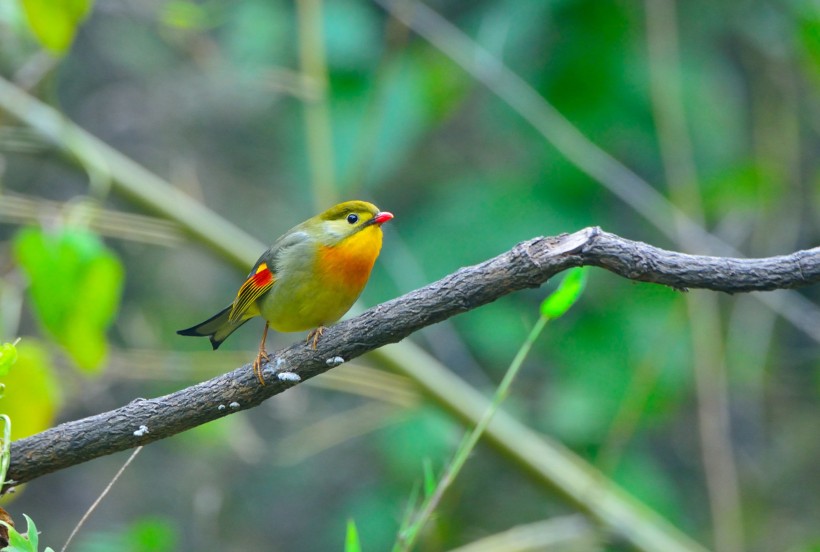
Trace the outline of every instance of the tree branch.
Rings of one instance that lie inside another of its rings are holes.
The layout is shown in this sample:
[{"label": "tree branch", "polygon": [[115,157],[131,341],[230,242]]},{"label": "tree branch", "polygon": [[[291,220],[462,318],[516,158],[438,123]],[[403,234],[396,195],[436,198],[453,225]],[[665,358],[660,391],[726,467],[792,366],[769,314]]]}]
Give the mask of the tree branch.
[{"label": "tree branch", "polygon": [[260,387],[249,364],[223,375],[165,396],[152,399],[138,399],[118,409],[60,425],[33,436],[12,443],[9,479],[19,483],[98,457],[152,442],[241,410],[251,408],[292,386],[293,382],[275,377],[274,372],[293,372],[303,381],[333,368],[335,356],[348,361],[376,348],[399,341],[421,328],[493,301],[511,292],[540,285],[556,274],[571,267],[586,265],[599,266],[629,279],[664,284],[678,289],[701,288],[732,293],[800,287],[820,282],[820,247],[787,255],[761,259],[739,259],[690,255],[667,251],[604,232],[596,227],[557,237],[539,237],[519,244],[509,251],[477,265],[463,268],[427,286],[375,307],[355,318],[335,325],[326,331],[315,351],[300,342],[276,353],[275,365],[266,367],[267,386]]}]

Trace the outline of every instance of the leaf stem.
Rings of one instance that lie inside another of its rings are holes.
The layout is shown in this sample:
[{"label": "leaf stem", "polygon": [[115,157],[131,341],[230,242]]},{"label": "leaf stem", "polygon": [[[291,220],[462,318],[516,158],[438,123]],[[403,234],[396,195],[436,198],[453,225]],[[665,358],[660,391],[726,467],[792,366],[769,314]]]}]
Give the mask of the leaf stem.
[{"label": "leaf stem", "polygon": [[550,318],[541,315],[510,364],[489,405],[475,427],[463,440],[439,481],[433,493],[426,498],[419,512],[408,528],[399,533],[399,538],[393,550],[397,552],[405,552],[411,550],[424,526],[441,500],[444,494],[451,485],[460,472],[472,451],[489,425],[494,415],[508,394],[512,384],[530,350]]}]

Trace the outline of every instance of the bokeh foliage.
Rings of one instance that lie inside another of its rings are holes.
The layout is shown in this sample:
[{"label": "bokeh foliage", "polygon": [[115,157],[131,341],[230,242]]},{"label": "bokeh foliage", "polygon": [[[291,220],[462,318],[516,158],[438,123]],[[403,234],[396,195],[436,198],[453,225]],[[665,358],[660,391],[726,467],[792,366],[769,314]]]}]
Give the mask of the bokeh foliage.
[{"label": "bokeh foliage", "polygon": [[[127,3],[98,0],[68,49],[73,31],[48,44],[50,34],[28,26],[35,1],[0,3],[0,73],[266,243],[335,198],[315,197],[302,108],[322,97],[321,84],[301,78],[297,5],[281,0]],[[709,254],[709,244],[680,245],[578,169],[524,119],[444,55],[368,2],[329,0],[323,4],[321,28],[328,69],[327,101],[329,106],[336,197],[369,199],[396,214],[363,303],[373,305],[509,248],[522,239],[594,225],[661,246]],[[0,342],[24,336],[12,375],[31,387],[28,399],[16,388],[0,405],[14,397],[45,417],[12,414],[12,420],[51,420],[63,395],[59,419],[71,419],[178,388],[249,360],[260,330],[251,323],[214,354],[203,341],[177,337],[173,331],[210,315],[229,301],[243,275],[163,221],[127,217],[142,207],[112,192],[105,174],[88,171],[12,117],[0,114],[0,319]],[[89,523],[75,550],[340,550],[352,517],[364,551],[389,547],[425,458],[437,469],[451,454],[462,432],[457,423],[416,394],[409,401],[387,385],[381,401],[322,387],[320,382],[290,391],[261,407],[146,448]],[[819,178],[820,10],[809,0],[718,3],[690,0],[676,3],[679,60],[655,69],[678,76],[705,228],[748,256],[774,255],[817,245],[820,234]],[[692,320],[682,293],[592,271],[582,302],[548,330],[536,345],[504,407],[529,426],[560,440],[695,538],[711,547],[713,532],[698,423],[699,398],[693,375]],[[437,2],[429,4],[517,73],[595,143],[669,196],[664,153],[657,131],[658,105],[651,79],[645,3],[600,0]],[[818,343],[750,296],[717,297],[720,326],[714,336],[726,356],[732,451],[739,483],[746,549],[808,551],[820,545],[820,480],[817,476],[820,363]],[[512,527],[573,511],[486,447],[480,446],[440,508],[423,550],[445,550]],[[489,395],[538,317],[544,289],[502,299],[412,337],[458,374]],[[124,458],[115,455],[29,485],[14,506],[31,515],[50,543],[60,542]],[[79,197],[101,205],[79,227],[72,217]],[[76,309],[83,312],[82,346],[73,351]],[[106,264],[103,286],[90,275],[92,263]],[[97,376],[74,370],[104,358]],[[818,289],[800,291],[818,307]],[[280,335],[271,348],[300,337]],[[117,272],[124,267],[121,305]]]}]

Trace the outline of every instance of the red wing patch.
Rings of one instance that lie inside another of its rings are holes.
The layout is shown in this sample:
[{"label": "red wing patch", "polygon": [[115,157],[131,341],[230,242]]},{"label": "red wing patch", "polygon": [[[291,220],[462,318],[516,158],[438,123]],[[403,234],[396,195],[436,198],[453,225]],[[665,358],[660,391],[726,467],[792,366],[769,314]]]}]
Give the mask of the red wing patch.
[{"label": "red wing patch", "polygon": [[229,321],[234,323],[242,320],[243,315],[252,304],[263,294],[270,289],[275,280],[273,273],[268,268],[264,262],[257,267],[256,272],[245,281],[239,290],[232,306],[229,316]]}]

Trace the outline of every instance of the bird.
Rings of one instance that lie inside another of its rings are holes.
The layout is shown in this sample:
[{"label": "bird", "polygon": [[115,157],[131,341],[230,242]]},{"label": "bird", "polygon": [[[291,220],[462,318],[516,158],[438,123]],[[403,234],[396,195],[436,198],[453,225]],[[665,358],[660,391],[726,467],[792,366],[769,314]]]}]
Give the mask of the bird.
[{"label": "bird", "polygon": [[250,319],[260,315],[265,322],[257,356],[253,364],[253,371],[261,385],[265,385],[261,364],[270,360],[264,345],[269,328],[279,332],[297,332],[311,330],[306,341],[311,342],[314,349],[327,326],[339,320],[351,307],[363,291],[382,246],[383,235],[381,226],[395,216],[366,201],[354,200],[338,204],[290,229],[281,236],[259,257],[231,303],[212,317],[189,328],[177,331],[179,335],[208,337],[214,351],[231,334]]}]

